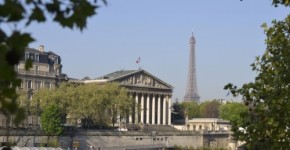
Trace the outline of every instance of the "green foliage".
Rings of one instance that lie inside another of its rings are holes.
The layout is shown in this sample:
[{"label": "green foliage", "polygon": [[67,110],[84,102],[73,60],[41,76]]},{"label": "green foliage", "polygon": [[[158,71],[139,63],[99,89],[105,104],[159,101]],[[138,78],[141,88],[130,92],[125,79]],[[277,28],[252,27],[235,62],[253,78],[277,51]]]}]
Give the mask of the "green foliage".
[{"label": "green foliage", "polygon": [[55,104],[50,104],[46,106],[41,115],[41,126],[44,131],[50,136],[52,135],[56,135],[59,136],[63,131],[62,123],[61,118],[60,111],[57,105]]},{"label": "green foliage", "polygon": [[176,103],[175,101],[172,105],[171,111],[172,115],[171,120],[172,124],[175,124],[179,122],[185,118],[183,110],[180,103],[176,101]]},{"label": "green foliage", "polygon": [[[272,5],[275,5],[273,6],[278,7],[280,5],[284,5],[285,7],[289,7],[290,5],[290,0],[272,0]],[[240,0],[242,1],[244,0]]]},{"label": "green foliage", "polygon": [[83,118],[81,119],[84,120],[83,126],[90,126],[98,124],[104,124],[115,123],[117,114],[119,114],[123,117],[129,112],[133,104],[133,100],[127,95],[127,91],[116,83],[97,84],[95,83],[80,85],[75,85],[68,83],[62,83],[59,88],[54,89],[50,90],[46,89],[41,90],[35,94],[32,102],[32,106],[39,106],[39,109],[35,108],[37,112],[44,110],[47,105],[52,104],[57,104],[60,108],[60,112],[65,119],[67,117],[71,119],[66,121],[72,125],[77,125],[77,119]]},{"label": "green foliage", "polygon": [[243,116],[246,112],[247,114],[247,108],[244,104],[236,102],[228,102],[225,104],[220,106],[219,112],[220,118],[227,120],[228,120],[234,125],[238,127],[243,123],[242,115]]},{"label": "green foliage", "polygon": [[55,138],[51,140],[47,143],[48,148],[49,147],[60,147],[60,142],[59,144],[58,138]]},{"label": "green foliage", "polygon": [[219,114],[222,103],[218,100],[212,100],[210,101],[206,101],[202,103],[199,104],[195,102],[189,102],[175,103],[173,104],[174,112],[177,113],[178,118],[176,119],[181,119],[181,118],[185,119],[187,115],[188,119],[197,118],[219,118],[220,116]]},{"label": "green foliage", "polygon": [[48,141],[44,139],[40,141],[40,147],[55,147],[56,148],[61,146],[59,142],[59,137],[57,136],[52,136],[54,137],[50,137],[49,141]]},{"label": "green foliage", "polygon": [[221,105],[221,102],[217,100],[214,100],[210,101],[206,101],[200,104],[200,117],[203,118],[219,118],[219,109]]},{"label": "green foliage", "polygon": [[[45,1],[39,0],[6,0],[0,3],[0,25],[2,25],[0,29],[0,100],[0,111],[6,115],[15,115],[15,123],[19,123],[23,117],[23,108],[18,108],[16,98],[17,100],[16,88],[20,85],[21,81],[17,78],[17,74],[14,69],[15,65],[17,65],[24,54],[25,48],[35,39],[28,33],[22,32],[15,28],[8,32],[4,30],[3,25],[13,26],[17,27],[18,24],[25,23],[27,26],[34,22],[45,22],[49,18],[53,18],[53,21],[59,24],[63,27],[74,28],[82,30],[86,27],[87,19],[96,14],[96,9],[99,8],[97,1],[91,2],[84,0],[64,0],[60,1],[54,0],[49,0]],[[27,70],[33,65],[29,59],[26,63],[25,67]],[[102,0],[105,5],[107,0]]]},{"label": "green foliage", "polygon": [[251,65],[253,70],[257,72],[258,74],[254,82],[247,83],[242,86],[242,88],[238,88],[230,84],[224,87],[236,95],[242,95],[244,103],[248,108],[248,112],[243,118],[244,122],[242,126],[247,132],[240,132],[236,131],[238,139],[246,141],[251,148],[256,147],[260,149],[270,148],[271,149],[288,149],[290,144],[290,129],[289,131],[290,122],[290,79],[290,14],[284,20],[280,21],[273,20],[271,28],[264,24],[263,26],[267,37],[266,40],[267,47],[265,52],[262,57],[257,57],[255,62]]},{"label": "green foliage", "polygon": [[276,7],[279,5],[284,5],[285,7],[289,7],[290,5],[290,0],[273,0],[272,4]]},{"label": "green foliage", "polygon": [[194,102],[183,102],[179,105],[181,105],[181,108],[183,111],[184,116],[188,116],[188,119],[196,118],[199,117],[199,107],[198,103],[193,101]]}]

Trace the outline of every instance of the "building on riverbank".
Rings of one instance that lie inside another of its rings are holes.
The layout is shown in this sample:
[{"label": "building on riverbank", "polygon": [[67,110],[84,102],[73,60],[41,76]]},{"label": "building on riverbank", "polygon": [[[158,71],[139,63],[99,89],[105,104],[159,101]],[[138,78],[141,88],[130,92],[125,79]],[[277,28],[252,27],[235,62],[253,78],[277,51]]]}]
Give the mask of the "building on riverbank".
[{"label": "building on riverbank", "polygon": [[171,125],[171,100],[173,89],[171,85],[163,81],[145,70],[138,69],[140,70],[125,70],[117,71],[102,76],[95,79],[88,79],[82,80],[72,79],[68,82],[80,84],[99,83],[112,82],[116,82],[127,89],[130,97],[134,98],[134,107],[131,114],[127,115],[126,123],[133,124],[139,124],[162,125]]}]

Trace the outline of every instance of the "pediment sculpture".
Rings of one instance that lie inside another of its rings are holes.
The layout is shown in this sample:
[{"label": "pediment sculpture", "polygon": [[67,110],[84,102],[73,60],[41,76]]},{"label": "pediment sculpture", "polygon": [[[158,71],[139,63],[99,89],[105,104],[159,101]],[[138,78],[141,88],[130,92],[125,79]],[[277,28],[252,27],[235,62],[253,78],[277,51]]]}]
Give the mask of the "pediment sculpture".
[{"label": "pediment sculpture", "polygon": [[147,74],[134,74],[136,75],[129,76],[121,80],[121,83],[125,85],[129,85],[144,86],[152,87],[163,88],[167,88],[167,86],[166,86],[156,79],[154,77],[146,75]]}]

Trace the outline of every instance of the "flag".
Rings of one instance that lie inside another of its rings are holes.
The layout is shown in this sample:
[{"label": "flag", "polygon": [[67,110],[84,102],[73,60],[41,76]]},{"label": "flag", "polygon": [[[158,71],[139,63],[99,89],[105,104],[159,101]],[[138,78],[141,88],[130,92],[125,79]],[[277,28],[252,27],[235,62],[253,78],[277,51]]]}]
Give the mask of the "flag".
[{"label": "flag", "polygon": [[140,57],[138,57],[138,59],[136,61],[137,64],[141,63],[140,62]]}]

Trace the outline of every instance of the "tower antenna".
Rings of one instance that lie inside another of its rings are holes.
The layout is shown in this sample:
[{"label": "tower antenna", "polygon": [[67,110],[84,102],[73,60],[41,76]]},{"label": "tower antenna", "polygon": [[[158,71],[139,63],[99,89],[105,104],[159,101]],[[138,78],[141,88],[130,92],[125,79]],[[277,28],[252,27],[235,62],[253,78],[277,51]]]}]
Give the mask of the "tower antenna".
[{"label": "tower antenna", "polygon": [[194,31],[192,27],[192,37],[194,36],[194,32],[193,31]]}]

